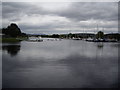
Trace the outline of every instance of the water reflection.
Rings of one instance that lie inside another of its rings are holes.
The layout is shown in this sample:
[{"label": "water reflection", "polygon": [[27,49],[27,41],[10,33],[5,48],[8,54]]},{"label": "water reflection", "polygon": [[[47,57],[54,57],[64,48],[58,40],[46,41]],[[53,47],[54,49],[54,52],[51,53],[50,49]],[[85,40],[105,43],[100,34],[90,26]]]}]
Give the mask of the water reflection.
[{"label": "water reflection", "polygon": [[16,56],[20,50],[20,47],[22,46],[18,45],[3,45],[2,48],[3,51],[8,51],[6,52],[12,56]]},{"label": "water reflection", "polygon": [[102,42],[98,43],[97,44],[98,49],[102,49],[104,47],[104,43]]},{"label": "water reflection", "polygon": [[[4,45],[5,46],[9,46],[2,49],[8,53],[3,52],[3,68],[2,66],[3,72],[3,88],[87,88],[104,88],[117,87],[118,81],[118,54],[117,56],[118,52],[117,53],[118,48],[116,44],[116,46],[111,46],[115,44],[111,43],[97,43],[78,41],[65,41],[61,40],[63,41],[49,42],[44,42],[40,43],[38,42],[21,42],[21,45]],[[9,51],[8,47],[10,48],[13,46],[12,49],[13,51],[18,53],[19,52],[15,57],[11,57],[9,54],[11,49]],[[17,46],[16,48],[14,47]]]},{"label": "water reflection", "polygon": [[[9,59],[8,61],[9,57],[4,57],[3,66],[4,64],[3,69],[4,73],[3,74],[3,87],[11,88],[12,87],[19,88],[23,87],[24,88],[47,88],[51,88],[55,87],[60,88],[67,88],[65,87],[74,88],[72,87],[79,88],[87,88],[85,87],[92,88],[98,88],[102,87],[103,88],[114,87],[113,83],[117,83],[117,78],[118,72],[117,74],[118,67],[116,66],[117,64],[117,58],[111,58],[107,57],[107,58],[104,57],[101,61],[100,57],[99,60],[96,60],[96,58],[90,58],[78,55],[79,54],[74,54],[65,58],[56,60],[56,61],[45,60],[45,58],[41,59],[44,61],[42,61],[38,58],[29,58],[29,61],[21,61],[19,57],[17,61],[15,57],[14,60],[10,60]],[[12,79],[12,83],[10,83],[11,81]],[[22,85],[21,83],[22,81]]]},{"label": "water reflection", "polygon": [[[74,54],[74,55],[70,55],[70,56],[62,60],[61,59],[59,63],[66,64],[66,66],[70,67],[71,72],[72,76],[77,77],[77,80],[74,82],[74,80],[72,80],[73,78],[72,77],[70,78],[72,82],[73,81],[73,83],[76,83],[76,85],[75,85],[76,87],[83,87],[83,88],[85,87],[85,88],[87,87],[87,88],[93,88],[94,87],[94,88],[100,88],[101,87],[103,88],[103,87],[106,88],[107,87],[108,88],[108,87],[117,87],[117,84],[118,84],[117,82],[119,81],[117,79],[119,78],[117,76],[118,75],[118,67],[117,67],[117,64],[118,62],[117,61],[119,60],[116,58],[103,57],[102,59],[101,58],[98,58],[98,60],[96,60],[96,58],[88,58],[88,57],[80,56],[80,55]],[[116,86],[112,84],[117,83]],[[76,81],[79,81],[76,83]],[[79,83],[79,85],[77,83]],[[77,84],[78,86],[76,86]],[[110,60],[108,61],[108,60]]]}]

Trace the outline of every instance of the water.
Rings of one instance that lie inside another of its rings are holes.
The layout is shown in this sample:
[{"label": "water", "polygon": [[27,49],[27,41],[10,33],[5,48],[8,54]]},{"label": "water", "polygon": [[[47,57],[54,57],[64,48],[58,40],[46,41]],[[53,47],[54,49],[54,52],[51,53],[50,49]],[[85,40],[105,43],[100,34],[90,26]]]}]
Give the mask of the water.
[{"label": "water", "polygon": [[91,42],[70,40],[54,41],[46,41],[48,40],[41,42],[26,42],[24,41],[20,43],[14,44],[4,44],[2,45],[3,51],[2,50],[3,61],[2,59],[3,68],[2,87],[5,88],[108,88],[117,87],[118,81],[118,49],[120,45],[117,43],[97,43]]}]

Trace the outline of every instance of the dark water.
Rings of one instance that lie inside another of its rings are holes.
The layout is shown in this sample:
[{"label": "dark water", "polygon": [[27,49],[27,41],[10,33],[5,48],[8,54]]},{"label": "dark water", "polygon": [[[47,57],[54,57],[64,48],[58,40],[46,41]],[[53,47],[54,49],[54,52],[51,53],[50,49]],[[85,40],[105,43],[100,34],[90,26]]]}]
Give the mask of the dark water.
[{"label": "dark water", "polygon": [[108,88],[117,87],[118,83],[118,49],[120,45],[117,43],[98,43],[82,41],[64,40],[60,41],[54,41],[34,42],[23,42],[15,44],[3,44],[2,47],[3,51],[2,52],[3,59],[2,60],[3,70],[2,87],[5,88]]}]

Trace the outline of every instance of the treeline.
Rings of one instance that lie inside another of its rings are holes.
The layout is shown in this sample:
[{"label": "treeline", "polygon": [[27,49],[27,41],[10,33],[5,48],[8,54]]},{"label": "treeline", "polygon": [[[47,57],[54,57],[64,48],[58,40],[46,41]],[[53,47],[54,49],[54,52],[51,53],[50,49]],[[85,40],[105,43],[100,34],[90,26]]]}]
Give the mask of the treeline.
[{"label": "treeline", "polygon": [[93,38],[100,39],[98,38],[105,39],[115,39],[120,40],[120,34],[118,33],[104,34],[104,32],[100,31],[96,34],[88,33],[80,33],[72,34],[74,33],[64,34],[59,34],[45,35],[33,35],[31,36],[36,36],[36,37],[40,36],[44,38],[82,38],[80,39],[85,38],[90,38],[88,37]]},{"label": "treeline", "polygon": [[118,33],[104,34],[104,32],[100,31],[96,34],[86,33],[76,33],[72,34],[74,33],[64,34],[59,34],[45,35],[47,34],[43,35],[34,35],[28,34],[21,32],[20,28],[14,23],[12,23],[6,28],[2,28],[2,30],[1,29],[0,32],[1,30],[4,38],[5,37],[9,37],[7,38],[12,37],[14,38],[19,37],[23,37],[34,36],[38,37],[39,36],[49,38],[89,38],[89,37],[93,38],[97,38],[98,40],[98,38],[107,39],[105,38],[111,39],[115,39],[120,40],[120,34]]},{"label": "treeline", "polygon": [[28,36],[32,36],[37,37],[41,36],[43,38],[60,38],[60,35],[59,34],[47,35],[38,35],[28,34]]},{"label": "treeline", "polygon": [[96,34],[92,34],[88,33],[90,34],[86,33],[78,33],[74,34],[70,33],[68,34],[58,34],[46,35],[39,35],[42,37],[57,38],[85,38],[92,37]]},{"label": "treeline", "polygon": [[27,34],[22,32],[21,31],[19,27],[14,23],[12,23],[6,28],[2,28],[2,31],[3,37],[14,37],[15,38],[21,36],[22,37],[27,36]]},{"label": "treeline", "polygon": [[92,34],[82,33],[78,34],[80,33],[74,34],[71,33],[67,34],[58,34],[46,35],[35,35],[38,36],[50,38],[74,38],[72,37],[77,38],[85,38],[92,37],[96,34]]},{"label": "treeline", "polygon": [[118,39],[116,40],[120,41],[120,34],[118,33],[113,33],[109,34],[105,34],[104,36],[105,38],[114,39]]}]

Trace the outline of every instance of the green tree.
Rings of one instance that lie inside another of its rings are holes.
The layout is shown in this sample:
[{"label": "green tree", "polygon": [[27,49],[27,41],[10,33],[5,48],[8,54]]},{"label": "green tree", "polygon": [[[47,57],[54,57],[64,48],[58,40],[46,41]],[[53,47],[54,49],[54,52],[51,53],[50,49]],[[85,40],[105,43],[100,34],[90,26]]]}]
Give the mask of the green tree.
[{"label": "green tree", "polygon": [[104,32],[100,31],[96,34],[96,38],[99,39],[97,38],[103,39],[104,37]]},{"label": "green tree", "polygon": [[52,38],[59,38],[59,35],[58,34],[54,34],[53,33]]},{"label": "green tree", "polygon": [[11,24],[11,25],[6,28],[3,28],[2,31],[3,34],[8,35],[11,37],[16,37],[21,35],[21,30],[20,29],[16,24],[12,23]]}]

